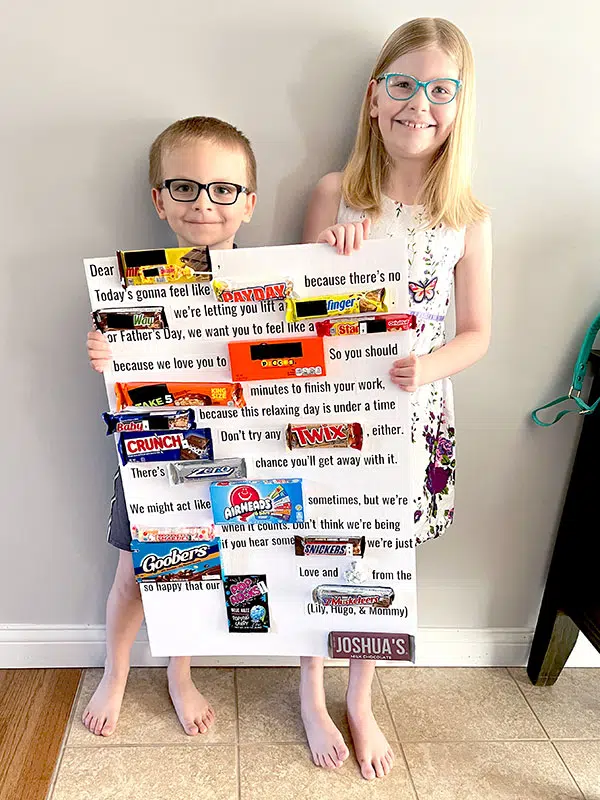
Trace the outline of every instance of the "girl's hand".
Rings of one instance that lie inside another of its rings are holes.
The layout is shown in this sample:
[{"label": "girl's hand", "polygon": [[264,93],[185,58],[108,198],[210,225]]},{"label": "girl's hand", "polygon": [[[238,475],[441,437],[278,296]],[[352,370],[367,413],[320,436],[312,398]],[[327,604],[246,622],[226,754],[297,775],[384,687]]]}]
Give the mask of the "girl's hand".
[{"label": "girl's hand", "polygon": [[408,357],[395,361],[390,371],[391,381],[401,389],[407,392],[414,392],[423,383],[422,376],[422,369],[419,357],[411,353]]},{"label": "girl's hand", "polygon": [[91,366],[95,370],[102,373],[111,366],[112,358],[112,352],[109,344],[101,332],[94,330],[87,333],[87,351]]},{"label": "girl's hand", "polygon": [[327,228],[320,233],[317,239],[317,243],[327,243],[336,248],[338,254],[350,255],[353,250],[357,250],[361,247],[363,240],[368,238],[370,223],[369,219],[365,218],[362,222],[339,224]]}]

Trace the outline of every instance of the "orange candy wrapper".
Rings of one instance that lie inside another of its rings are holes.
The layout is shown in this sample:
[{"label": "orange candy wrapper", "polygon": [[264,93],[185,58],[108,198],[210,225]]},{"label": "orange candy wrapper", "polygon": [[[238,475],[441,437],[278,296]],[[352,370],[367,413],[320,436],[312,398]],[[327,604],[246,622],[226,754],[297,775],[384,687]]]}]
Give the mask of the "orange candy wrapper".
[{"label": "orange candy wrapper", "polygon": [[167,406],[179,406],[183,407],[198,406],[231,406],[239,408],[246,406],[241,385],[237,383],[198,383],[194,382],[186,383],[168,382],[170,383],[115,383],[115,390],[117,410],[129,408],[159,408]]}]

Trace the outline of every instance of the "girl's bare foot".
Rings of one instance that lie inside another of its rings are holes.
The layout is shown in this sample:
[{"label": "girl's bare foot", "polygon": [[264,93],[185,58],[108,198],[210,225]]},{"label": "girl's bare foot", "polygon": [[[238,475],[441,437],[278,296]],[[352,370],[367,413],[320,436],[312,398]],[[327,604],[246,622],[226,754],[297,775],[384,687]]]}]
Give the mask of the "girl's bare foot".
[{"label": "girl's bare foot", "polygon": [[325,707],[321,708],[310,706],[306,702],[302,702],[302,718],[309,745],[315,765],[330,769],[340,767],[348,757],[349,751],[340,732],[333,722]]},{"label": "girl's bare foot", "polygon": [[206,699],[197,689],[192,679],[189,671],[178,671],[169,669],[168,675],[169,693],[179,720],[186,734],[194,736],[199,733],[206,734],[214,721],[215,717],[214,711]]},{"label": "girl's bare foot", "polygon": [[82,721],[86,728],[95,735],[109,736],[114,733],[119,715],[124,694],[128,674],[128,670],[118,674],[109,673],[105,670],[104,674],[90,701],[83,712]]},{"label": "girl's bare foot", "polygon": [[348,704],[348,718],[356,756],[363,776],[367,780],[372,780],[377,777],[384,777],[391,771],[394,761],[394,756],[390,746],[375,719],[369,702],[365,704]]}]

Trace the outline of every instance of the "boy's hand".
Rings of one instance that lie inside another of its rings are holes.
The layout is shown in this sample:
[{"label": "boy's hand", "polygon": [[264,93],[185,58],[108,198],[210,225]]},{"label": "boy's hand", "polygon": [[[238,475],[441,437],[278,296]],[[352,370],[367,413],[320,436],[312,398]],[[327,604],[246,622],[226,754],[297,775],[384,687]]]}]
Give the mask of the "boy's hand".
[{"label": "boy's hand", "polygon": [[422,370],[419,357],[411,353],[408,357],[395,361],[389,373],[391,377],[392,382],[404,391],[413,392],[422,384]]},{"label": "boy's hand", "polygon": [[357,250],[361,247],[363,240],[368,238],[370,223],[369,219],[365,218],[362,222],[339,224],[327,228],[318,235],[317,243],[327,243],[336,248],[338,254],[350,255],[353,250]]},{"label": "boy's hand", "polygon": [[91,366],[95,370],[102,373],[109,367],[112,361],[112,352],[109,344],[101,332],[94,330],[87,333],[87,351]]}]

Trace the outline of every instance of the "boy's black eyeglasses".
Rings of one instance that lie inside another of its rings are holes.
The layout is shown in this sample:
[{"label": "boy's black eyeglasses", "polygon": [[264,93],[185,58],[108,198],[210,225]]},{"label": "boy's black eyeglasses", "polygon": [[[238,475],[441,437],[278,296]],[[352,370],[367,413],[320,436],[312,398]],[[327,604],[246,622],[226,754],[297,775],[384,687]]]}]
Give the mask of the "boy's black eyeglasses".
[{"label": "boy's black eyeglasses", "polygon": [[206,190],[210,200],[215,204],[228,205],[234,204],[237,200],[240,193],[248,193],[248,188],[237,184],[225,182],[212,182],[204,184],[192,180],[180,179],[169,179],[164,181],[159,188],[168,190],[171,197],[174,201],[181,202],[195,202],[204,188]]}]

